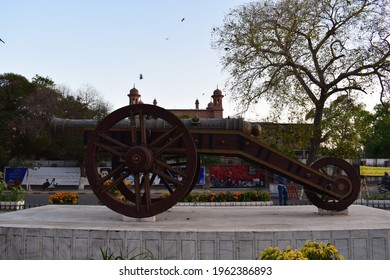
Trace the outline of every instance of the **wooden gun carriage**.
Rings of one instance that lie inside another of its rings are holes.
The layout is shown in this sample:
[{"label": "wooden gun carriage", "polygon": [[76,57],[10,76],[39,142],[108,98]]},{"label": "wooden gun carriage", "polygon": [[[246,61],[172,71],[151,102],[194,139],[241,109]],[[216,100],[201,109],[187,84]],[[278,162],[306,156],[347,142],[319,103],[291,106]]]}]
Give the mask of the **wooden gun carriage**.
[{"label": "wooden gun carriage", "polygon": [[[111,209],[126,216],[138,218],[154,216],[169,209],[192,191],[198,179],[200,168],[200,155],[235,156],[243,159],[252,164],[279,174],[303,186],[306,196],[314,205],[325,210],[340,211],[345,209],[355,201],[360,191],[360,179],[354,168],[345,161],[337,158],[322,158],[309,166],[289,157],[261,142],[256,138],[260,133],[261,129],[259,125],[253,125],[241,119],[230,118],[226,119],[180,119],[167,110],[154,105],[134,104],[116,110],[100,121],[88,120],[52,119],[51,128],[54,133],[85,133],[87,139],[86,146],[85,165],[88,181],[95,194],[101,202]],[[103,176],[99,173],[99,163],[104,159],[111,159],[112,169]],[[157,186],[154,182],[159,177],[160,183],[169,195],[161,196],[161,185]],[[130,186],[126,186],[126,180],[131,176],[135,182]],[[125,199],[119,199],[113,192],[120,192]]]}]

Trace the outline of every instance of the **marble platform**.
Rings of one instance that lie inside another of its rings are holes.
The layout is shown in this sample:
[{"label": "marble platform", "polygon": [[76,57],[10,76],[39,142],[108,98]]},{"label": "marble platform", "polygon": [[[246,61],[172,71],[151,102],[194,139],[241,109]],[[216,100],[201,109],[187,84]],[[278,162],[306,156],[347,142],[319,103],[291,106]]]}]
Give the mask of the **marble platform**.
[{"label": "marble platform", "polygon": [[315,240],[319,242],[332,242],[346,259],[364,260],[373,259],[390,259],[390,211],[383,210],[360,205],[351,205],[346,213],[338,214],[328,213],[320,216],[317,208],[313,206],[262,206],[240,207],[187,207],[177,206],[153,219],[142,221],[131,221],[103,206],[59,205],[48,205],[14,212],[0,213],[0,259],[73,259],[77,260],[102,259],[101,249],[108,249],[115,255],[128,253],[133,256],[140,254],[141,259],[146,249],[155,259],[256,259],[261,251],[271,246],[299,248],[308,240]]}]

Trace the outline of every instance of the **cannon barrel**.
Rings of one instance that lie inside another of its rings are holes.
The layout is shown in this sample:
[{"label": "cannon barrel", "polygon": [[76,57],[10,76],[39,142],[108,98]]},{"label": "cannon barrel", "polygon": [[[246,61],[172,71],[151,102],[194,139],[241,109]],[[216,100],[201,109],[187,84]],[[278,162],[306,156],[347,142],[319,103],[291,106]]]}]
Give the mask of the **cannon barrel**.
[{"label": "cannon barrel", "polygon": [[[181,119],[189,131],[196,130],[214,130],[235,131],[242,132],[247,135],[259,136],[261,132],[261,127],[258,123],[253,124],[241,118],[226,118],[222,119],[200,118],[193,118],[191,119]],[[50,123],[50,130],[55,135],[82,135],[86,131],[95,129],[99,123],[99,121],[94,119],[71,119],[53,118]],[[170,126],[167,122],[158,118],[156,119],[150,119],[146,120],[146,127],[149,129],[160,129],[169,128]],[[130,122],[127,120],[121,120],[113,126],[112,130],[125,130],[130,128]]]}]

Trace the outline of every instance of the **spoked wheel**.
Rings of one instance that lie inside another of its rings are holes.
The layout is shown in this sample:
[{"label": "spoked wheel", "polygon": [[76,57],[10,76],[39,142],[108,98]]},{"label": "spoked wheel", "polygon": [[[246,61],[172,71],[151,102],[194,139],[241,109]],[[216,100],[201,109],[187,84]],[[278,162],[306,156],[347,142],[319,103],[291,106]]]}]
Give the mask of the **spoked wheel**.
[{"label": "spoked wheel", "polygon": [[360,180],[358,175],[354,168],[350,164],[343,160],[330,157],[332,158],[326,158],[320,159],[312,164],[312,168],[319,171],[325,175],[334,178],[334,183],[326,187],[331,190],[345,196],[339,200],[333,198],[325,194],[321,194],[307,189],[305,187],[305,193],[308,199],[316,206],[322,209],[327,210],[341,211],[347,209],[358,197],[360,189]]},{"label": "spoked wheel", "polygon": [[387,189],[386,186],[382,184],[378,184],[378,189],[379,193],[383,194],[387,192],[388,191],[389,191],[388,187]]},{"label": "spoked wheel", "polygon": [[[89,182],[95,194],[101,202],[111,209],[126,216],[138,218],[154,216],[165,211],[173,206],[185,196],[197,178],[199,163],[195,145],[192,136],[183,123],[174,115],[168,111],[157,106],[142,104],[136,104],[121,108],[108,115],[89,136],[86,152],[86,171]],[[102,176],[99,172],[99,163],[104,160],[112,160],[112,169]]]}]

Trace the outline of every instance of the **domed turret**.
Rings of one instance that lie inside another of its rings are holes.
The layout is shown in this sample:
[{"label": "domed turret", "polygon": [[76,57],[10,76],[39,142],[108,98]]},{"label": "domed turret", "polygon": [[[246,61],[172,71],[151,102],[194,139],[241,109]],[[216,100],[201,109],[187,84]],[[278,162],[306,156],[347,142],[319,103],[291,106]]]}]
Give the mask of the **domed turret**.
[{"label": "domed turret", "polygon": [[217,88],[215,91],[214,89],[213,96],[222,96],[222,91],[221,90]]},{"label": "domed turret", "polygon": [[209,110],[212,110],[213,108],[213,102],[209,102],[207,108],[205,109]]},{"label": "domed turret", "polygon": [[223,97],[222,91],[217,88],[218,89],[214,90],[213,95],[211,96],[213,99],[213,105],[214,109],[222,109],[222,100],[224,96]]},{"label": "domed turret", "polygon": [[141,96],[139,93],[138,89],[135,88],[135,84],[132,89],[130,91],[128,95],[129,99],[129,103],[130,105],[134,104],[138,104]]}]

